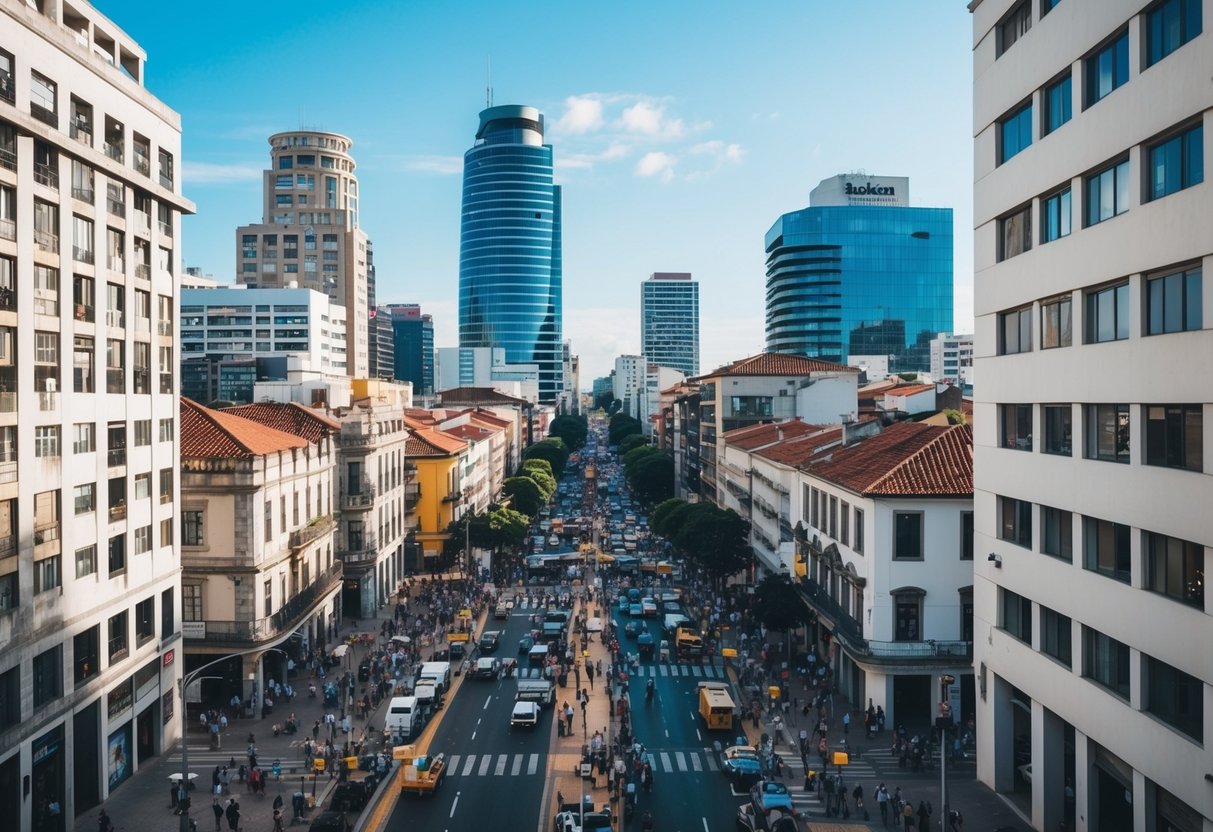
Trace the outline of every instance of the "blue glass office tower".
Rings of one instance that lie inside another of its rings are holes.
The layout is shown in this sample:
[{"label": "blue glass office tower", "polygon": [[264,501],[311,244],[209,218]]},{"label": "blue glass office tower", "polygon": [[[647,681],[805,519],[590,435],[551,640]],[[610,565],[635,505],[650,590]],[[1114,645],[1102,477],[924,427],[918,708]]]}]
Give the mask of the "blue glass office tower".
[{"label": "blue glass office tower", "polygon": [[509,105],[482,110],[474,147],[465,153],[461,224],[459,307],[459,344],[464,347],[503,347],[509,363],[533,363],[539,366],[539,401],[556,401],[563,387],[562,334],[561,188],[553,184],[552,146],[544,144],[543,115],[534,107]]},{"label": "blue glass office tower", "polygon": [[768,351],[797,354],[843,363],[858,355],[890,356],[890,371],[929,370],[931,339],[938,333],[951,331],[953,320],[953,237],[951,208],[909,207],[906,178],[835,176],[814,189],[808,208],[782,215],[767,233],[766,331]]}]

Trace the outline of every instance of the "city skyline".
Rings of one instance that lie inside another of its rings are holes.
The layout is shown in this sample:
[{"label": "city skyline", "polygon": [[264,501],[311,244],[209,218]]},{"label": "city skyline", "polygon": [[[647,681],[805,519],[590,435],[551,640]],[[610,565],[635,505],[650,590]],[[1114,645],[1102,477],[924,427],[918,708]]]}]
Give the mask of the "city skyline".
[{"label": "city skyline", "polygon": [[[963,4],[933,7],[931,15],[896,3],[879,3],[859,29],[845,11],[784,5],[762,13],[782,20],[776,32],[761,24],[757,12],[723,4],[701,7],[691,19],[680,6],[645,8],[642,27],[625,10],[553,9],[539,27],[549,49],[537,62],[510,11],[485,5],[456,20],[437,9],[397,10],[387,3],[361,3],[335,18],[307,5],[293,12],[285,30],[272,7],[239,8],[242,36],[234,41],[224,32],[237,7],[182,7],[155,17],[128,0],[100,5],[152,54],[147,86],[183,114],[185,193],[198,204],[198,215],[185,221],[185,261],[225,280],[232,280],[231,235],[260,198],[266,136],[304,126],[337,131],[354,139],[362,188],[362,225],[376,242],[377,302],[420,302],[434,315],[436,346],[457,345],[457,293],[461,156],[485,102],[486,58],[492,55],[494,104],[527,103],[545,112],[556,159],[556,182],[564,186],[564,335],[581,355],[586,379],[607,373],[616,354],[639,352],[637,328],[613,324],[635,314],[634,282],[658,270],[690,270],[701,283],[702,367],[711,368],[764,348],[764,235],[773,217],[805,206],[810,188],[823,178],[851,170],[892,171],[914,178],[917,204],[955,210],[956,330],[971,330],[971,197],[969,15]],[[288,65],[297,42],[320,38],[359,42],[344,72],[309,76],[305,92],[293,96],[279,73],[257,73],[257,66]],[[241,99],[260,101],[256,117],[217,88],[241,89]],[[426,130],[408,127],[415,112],[426,112]],[[184,38],[208,45],[203,63]],[[623,45],[646,61],[619,62]],[[730,54],[719,66],[700,59],[706,54]],[[360,79],[353,92],[343,89],[350,78]]]}]

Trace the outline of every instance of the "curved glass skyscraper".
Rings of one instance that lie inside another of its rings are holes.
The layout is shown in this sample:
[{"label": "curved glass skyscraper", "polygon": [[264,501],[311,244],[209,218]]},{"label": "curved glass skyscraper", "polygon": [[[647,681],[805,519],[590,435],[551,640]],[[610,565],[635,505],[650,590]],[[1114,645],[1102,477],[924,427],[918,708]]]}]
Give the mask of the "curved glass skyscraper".
[{"label": "curved glass skyscraper", "polygon": [[889,356],[891,371],[929,370],[931,339],[941,332],[951,332],[953,317],[952,209],[908,206],[908,179],[897,177],[838,176],[824,181],[813,191],[808,208],[782,215],[767,232],[766,333],[768,350],[845,363],[857,356]]},{"label": "curved glass skyscraper", "polygon": [[504,347],[508,363],[539,365],[539,401],[555,401],[562,390],[562,317],[561,188],[553,184],[552,146],[544,144],[543,115],[533,106],[505,105],[482,110],[475,144],[465,155],[462,202],[459,301],[459,327],[460,347]]}]

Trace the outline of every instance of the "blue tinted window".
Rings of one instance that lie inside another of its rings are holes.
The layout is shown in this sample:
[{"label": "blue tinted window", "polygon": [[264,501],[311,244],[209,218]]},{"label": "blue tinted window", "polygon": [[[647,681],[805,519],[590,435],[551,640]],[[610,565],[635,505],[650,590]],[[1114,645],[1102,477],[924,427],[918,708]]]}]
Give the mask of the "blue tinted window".
[{"label": "blue tinted window", "polygon": [[1001,140],[1000,157],[1000,163],[1005,162],[1030,145],[1032,140],[1032,107],[1030,103],[1003,119],[1000,124],[1000,136]]},{"label": "blue tinted window", "polygon": [[1043,214],[1041,234],[1042,242],[1047,242],[1069,235],[1071,231],[1071,189],[1067,187],[1061,191],[1043,199]]},{"label": "blue tinted window", "polygon": [[1052,132],[1070,120],[1072,116],[1072,92],[1071,77],[1068,75],[1046,88],[1044,92],[1044,123],[1042,127],[1042,136]]},{"label": "blue tinted window", "polygon": [[1086,106],[1091,106],[1128,81],[1128,34],[1126,30],[1096,54],[1086,60],[1085,65],[1086,85]]},{"label": "blue tinted window", "polygon": [[1150,149],[1150,199],[1156,199],[1203,182],[1203,127],[1197,126]]},{"label": "blue tinted window", "polygon": [[1059,0],[1041,0],[1041,17],[1045,15],[1061,2]]},{"label": "blue tinted window", "polygon": [[1153,65],[1202,32],[1202,21],[1201,0],[1166,0],[1147,14],[1146,22],[1147,32],[1147,66]]},{"label": "blue tinted window", "polygon": [[1128,209],[1129,187],[1128,162],[1127,160],[1086,178],[1087,211],[1086,223],[1089,227],[1124,212]]}]

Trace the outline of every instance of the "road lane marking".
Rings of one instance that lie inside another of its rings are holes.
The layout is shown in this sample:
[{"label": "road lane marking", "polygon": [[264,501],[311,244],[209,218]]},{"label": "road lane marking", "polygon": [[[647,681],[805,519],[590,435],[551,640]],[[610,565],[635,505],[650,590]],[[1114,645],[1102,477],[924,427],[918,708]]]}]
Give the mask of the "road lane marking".
[{"label": "road lane marking", "polygon": [[705,748],[705,758],[707,761],[708,770],[712,771],[719,771],[719,767],[716,758],[711,749]]},{"label": "road lane marking", "polygon": [[703,818],[702,819],[703,825],[705,832],[709,832],[708,822],[706,818],[707,817]]},{"label": "road lane marking", "polygon": [[678,769],[681,772],[687,772],[687,763],[683,752],[675,752],[675,759],[677,763]]},{"label": "road lane marking", "polygon": [[693,772],[702,772],[702,766],[698,754],[690,754],[690,759],[692,766]]},{"label": "road lane marking", "polygon": [[520,773],[523,760],[523,755],[519,754],[514,756],[514,762],[510,774],[512,776],[516,776]]},{"label": "road lane marking", "polygon": [[539,759],[539,755],[533,752],[529,757],[527,771],[527,775],[533,775],[537,773]]},{"label": "road lane marking", "polygon": [[454,800],[450,811],[449,818],[453,818],[459,801],[459,794],[458,791]]},{"label": "road lane marking", "polygon": [[498,757],[494,772],[494,776],[500,776],[504,774],[508,759],[508,755],[502,754],[497,756]]},{"label": "road lane marking", "polygon": [[462,776],[468,776],[474,766],[476,755],[468,755],[463,771],[461,772]]},{"label": "road lane marking", "polygon": [[449,767],[449,771],[453,772],[457,771],[459,762],[461,758],[461,755],[452,755],[450,759]]},{"label": "road lane marking", "polygon": [[492,699],[492,695],[490,693],[490,695],[486,697],[486,699],[483,710],[487,710]]},{"label": "road lane marking", "polygon": [[702,742],[702,735],[699,729],[697,727],[696,732],[698,741]]},{"label": "road lane marking", "polygon": [[669,668],[665,665],[660,665],[660,671],[662,676],[667,676],[669,673]]},{"label": "road lane marking", "polygon": [[661,761],[662,771],[668,773],[672,771],[671,761],[668,753],[662,751],[659,756]]},{"label": "road lane marking", "polygon": [[487,773],[492,763],[492,756],[487,754],[483,756],[481,764],[478,771],[478,776],[485,776]]},{"label": "road lane marking", "polygon": [[470,740],[475,740],[476,734],[478,732],[474,731],[473,732],[471,735]]}]

